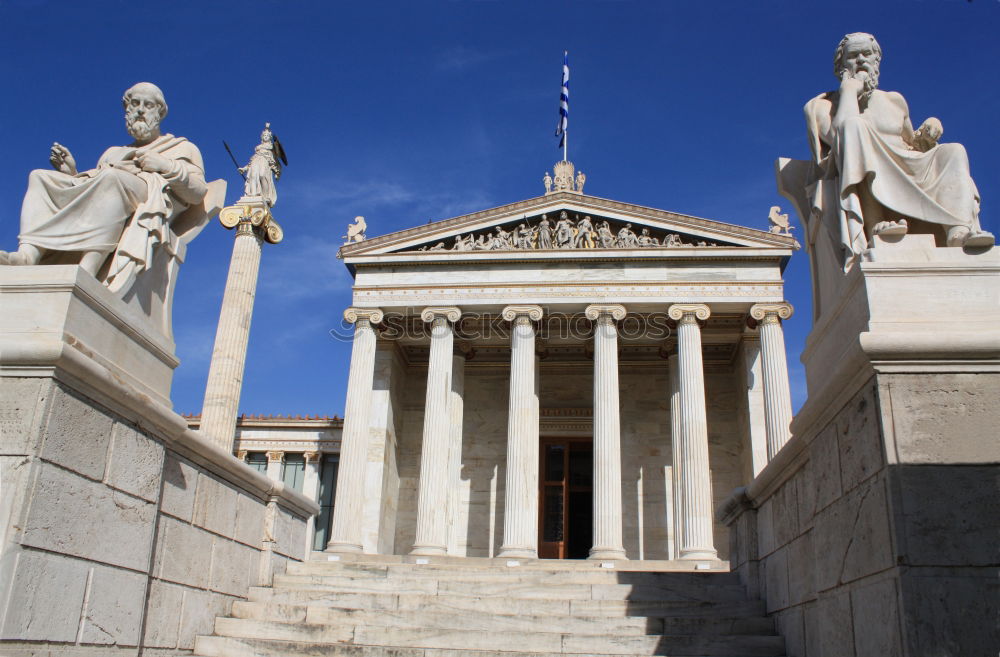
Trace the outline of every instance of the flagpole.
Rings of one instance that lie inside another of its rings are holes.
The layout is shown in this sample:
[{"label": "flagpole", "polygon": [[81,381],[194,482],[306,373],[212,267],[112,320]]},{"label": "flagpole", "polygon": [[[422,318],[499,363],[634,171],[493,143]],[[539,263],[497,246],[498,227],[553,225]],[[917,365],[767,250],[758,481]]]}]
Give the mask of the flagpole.
[{"label": "flagpole", "polygon": [[[563,143],[564,157],[564,161],[568,162],[568,158],[567,154],[568,150],[568,121],[564,134]],[[568,56],[568,51],[564,51],[564,65],[567,60]]]}]

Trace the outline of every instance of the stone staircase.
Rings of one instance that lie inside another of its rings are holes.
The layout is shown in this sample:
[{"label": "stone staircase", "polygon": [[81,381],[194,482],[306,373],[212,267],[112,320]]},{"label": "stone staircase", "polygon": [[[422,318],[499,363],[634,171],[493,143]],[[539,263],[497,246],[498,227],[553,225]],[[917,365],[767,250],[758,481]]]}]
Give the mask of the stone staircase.
[{"label": "stone staircase", "polygon": [[674,562],[615,562],[612,569],[590,561],[511,561],[500,559],[417,558],[368,555],[346,556],[335,562],[318,552],[312,561],[289,564],[287,574],[275,576],[272,587],[252,587],[248,601],[235,602],[230,617],[217,618],[214,635],[198,637],[194,654],[206,657],[348,656],[353,657],[471,657],[648,655],[718,657],[777,657],[784,654],[784,643],[760,601],[748,599],[735,574],[724,571],[694,571],[691,565]]}]

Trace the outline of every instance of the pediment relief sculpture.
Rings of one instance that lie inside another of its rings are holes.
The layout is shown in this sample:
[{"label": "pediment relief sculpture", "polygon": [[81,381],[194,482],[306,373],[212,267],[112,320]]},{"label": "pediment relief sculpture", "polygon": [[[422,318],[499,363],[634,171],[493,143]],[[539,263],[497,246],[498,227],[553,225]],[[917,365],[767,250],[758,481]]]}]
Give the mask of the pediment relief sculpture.
[{"label": "pediment relief sculpture", "polygon": [[604,218],[596,218],[562,210],[557,217],[551,218],[545,214],[513,224],[513,222],[454,236],[445,241],[441,240],[423,245],[409,251],[502,251],[525,250],[612,249],[695,247],[721,246],[720,244],[665,230]]}]

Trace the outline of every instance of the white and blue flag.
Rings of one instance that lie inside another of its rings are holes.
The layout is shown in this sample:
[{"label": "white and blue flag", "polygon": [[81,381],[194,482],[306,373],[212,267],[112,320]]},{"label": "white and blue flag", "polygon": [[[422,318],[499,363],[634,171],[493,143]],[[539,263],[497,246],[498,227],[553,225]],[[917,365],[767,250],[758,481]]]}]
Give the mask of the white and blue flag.
[{"label": "white and blue flag", "polygon": [[564,147],[568,125],[569,80],[568,51],[564,51],[564,61],[562,69],[562,80],[560,96],[560,105],[559,110],[560,118],[555,132],[555,136],[560,137],[559,148]]}]

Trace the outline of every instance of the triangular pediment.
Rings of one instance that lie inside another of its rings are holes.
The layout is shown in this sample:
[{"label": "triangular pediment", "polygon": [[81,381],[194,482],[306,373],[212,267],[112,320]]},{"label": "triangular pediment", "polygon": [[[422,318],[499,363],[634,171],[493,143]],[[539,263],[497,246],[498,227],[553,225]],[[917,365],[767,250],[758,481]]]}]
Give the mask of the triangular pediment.
[{"label": "triangular pediment", "polygon": [[340,257],[347,258],[392,254],[419,253],[429,251],[462,254],[489,251],[493,253],[577,249],[639,249],[737,247],[794,249],[795,238],[726,223],[570,192],[558,192],[488,210],[443,220],[346,245],[341,248]]}]

